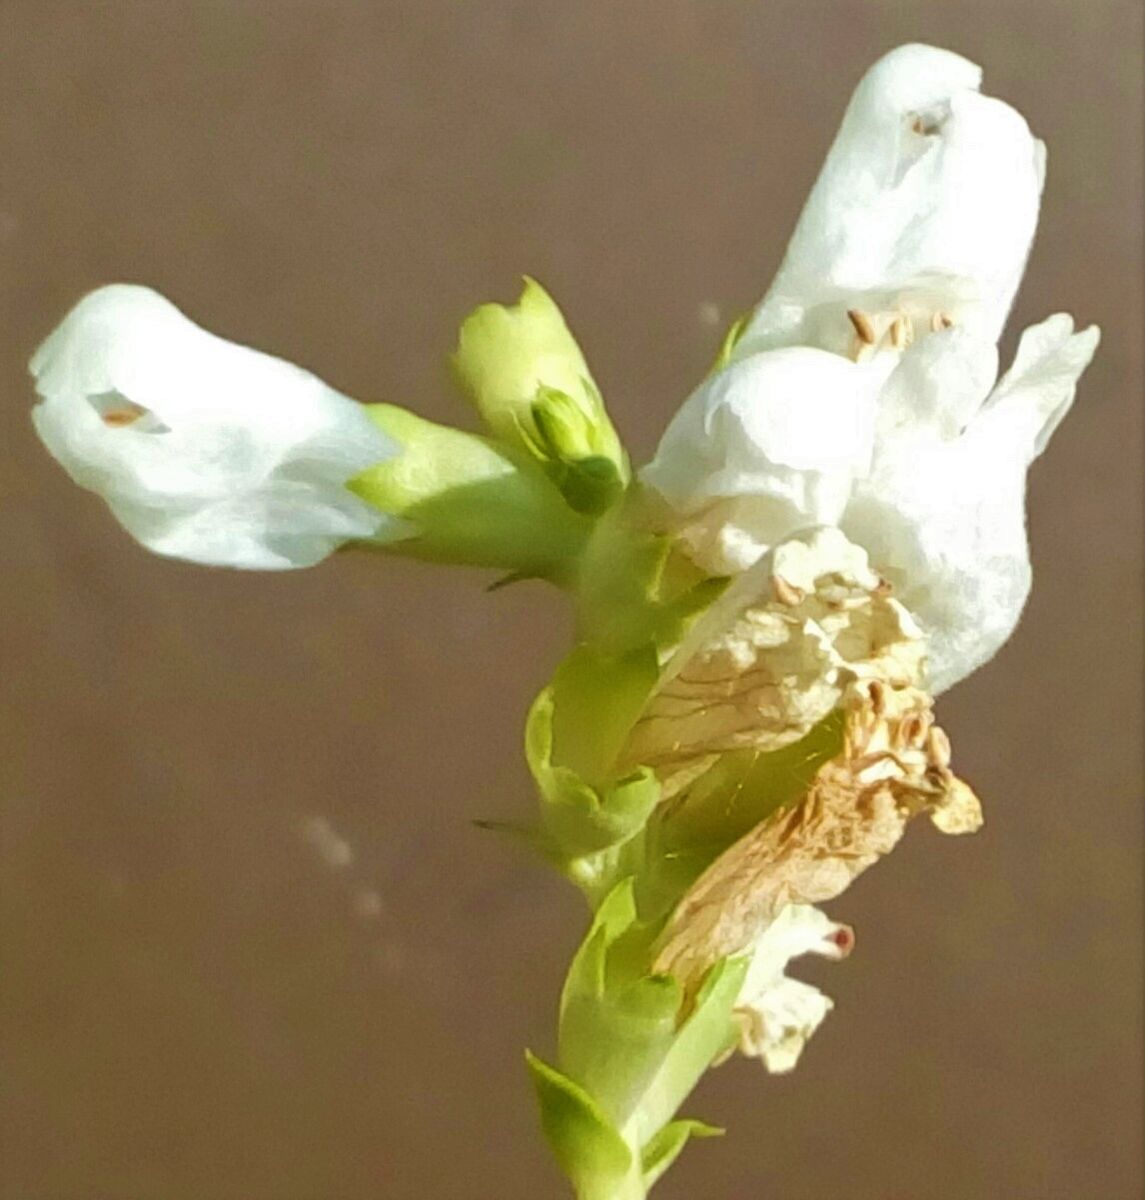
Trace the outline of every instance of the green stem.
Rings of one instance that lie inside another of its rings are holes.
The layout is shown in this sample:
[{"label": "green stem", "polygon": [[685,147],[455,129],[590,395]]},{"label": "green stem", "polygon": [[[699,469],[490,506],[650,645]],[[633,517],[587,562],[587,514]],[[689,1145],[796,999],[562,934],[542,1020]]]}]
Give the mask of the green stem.
[{"label": "green stem", "polygon": [[645,1200],[648,1194],[644,1184],[639,1155],[635,1153],[632,1167],[622,1180],[616,1181],[600,1182],[596,1181],[576,1190],[577,1200]]}]

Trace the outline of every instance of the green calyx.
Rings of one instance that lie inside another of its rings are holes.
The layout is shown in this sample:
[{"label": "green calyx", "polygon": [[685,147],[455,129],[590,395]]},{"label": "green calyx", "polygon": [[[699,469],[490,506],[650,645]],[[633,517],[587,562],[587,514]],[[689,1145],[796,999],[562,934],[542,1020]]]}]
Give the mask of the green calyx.
[{"label": "green calyx", "polygon": [[590,514],[602,513],[621,496],[631,477],[628,460],[583,356],[555,302],[537,282],[527,278],[517,305],[484,304],[463,321],[452,362],[458,383],[475,404],[494,437],[540,462],[574,511]]},{"label": "green calyx", "polygon": [[534,576],[564,583],[575,571],[591,530],[589,520],[572,510],[546,473],[527,457],[488,438],[430,422],[394,405],[379,404],[368,407],[370,418],[402,447],[400,454],[361,473],[348,484],[350,490],[381,510],[405,520],[409,534],[378,548],[416,558],[509,570],[518,576]]}]

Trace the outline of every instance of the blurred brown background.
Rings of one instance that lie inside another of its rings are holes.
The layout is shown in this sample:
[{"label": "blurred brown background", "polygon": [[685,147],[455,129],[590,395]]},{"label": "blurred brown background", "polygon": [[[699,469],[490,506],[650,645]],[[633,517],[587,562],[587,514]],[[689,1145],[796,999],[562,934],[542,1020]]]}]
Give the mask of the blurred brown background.
[{"label": "blurred brown background", "polygon": [[519,750],[521,716],[568,636],[561,600],[535,584],[484,595],[479,575],[348,556],[293,576],[216,573],[148,557],[49,461],[30,433],[25,358],[81,292],[115,278],[151,283],[211,329],[306,364],[351,396],[399,401],[437,419],[468,421],[442,365],[461,315],[481,300],[514,298],[520,272],[538,275],[562,303],[639,458],[711,358],[720,329],[764,291],[855,80],[882,50],[909,39],[951,46],[986,66],[988,90],[1018,105],[1050,147],[1049,192],[1016,326],[1065,307],[1106,334],[1074,412],[1034,474],[1030,511],[1038,582],[1024,625],[997,661],[941,703],[963,769],[988,803],[988,828],[970,843],[922,830],[831,908],[859,928],[859,950],[845,966],[805,968],[838,1002],[794,1076],[773,1080],[741,1060],[710,1075],[689,1110],[731,1128],[723,1143],[692,1147],[658,1192],[666,1200],[971,1200],[1130,1200],[1141,1195],[1141,6],[1128,0],[926,2],[286,0],[3,0],[0,4],[0,336],[3,406],[0,776],[0,1195],[5,1200],[527,1200],[563,1194],[537,1130],[520,1050],[550,1051],[558,982],[585,920],[576,896],[470,820],[531,811]]}]

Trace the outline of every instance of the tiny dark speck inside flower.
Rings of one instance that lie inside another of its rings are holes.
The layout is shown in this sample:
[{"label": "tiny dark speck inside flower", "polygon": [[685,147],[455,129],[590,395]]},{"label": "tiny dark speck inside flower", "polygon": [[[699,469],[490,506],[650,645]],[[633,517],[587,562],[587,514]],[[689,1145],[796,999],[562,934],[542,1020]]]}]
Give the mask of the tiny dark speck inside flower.
[{"label": "tiny dark speck inside flower", "polygon": [[115,390],[87,397],[88,401],[98,414],[105,425],[114,428],[134,427],[140,432],[157,433],[170,431],[150,409],[129,400]]}]

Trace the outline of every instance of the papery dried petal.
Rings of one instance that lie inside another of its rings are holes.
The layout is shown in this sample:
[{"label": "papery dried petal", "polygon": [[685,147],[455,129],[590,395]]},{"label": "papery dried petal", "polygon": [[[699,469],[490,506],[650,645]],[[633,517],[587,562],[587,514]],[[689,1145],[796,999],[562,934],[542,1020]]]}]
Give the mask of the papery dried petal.
[{"label": "papery dried petal", "polygon": [[926,645],[916,624],[869,566],[865,553],[833,529],[820,529],[789,540],[742,576],[697,624],[666,667],[656,691],[635,727],[624,757],[629,764],[655,767],[671,793],[715,754],[737,749],[775,750],[798,739],[835,709],[848,685],[859,678],[878,678],[901,684],[919,679]]},{"label": "papery dried petal", "polygon": [[[717,859],[681,899],[660,940],[655,969],[672,974],[693,991],[714,961],[752,950],[754,972],[740,997],[744,1052],[763,1057],[771,1069],[789,1069],[807,1037],[826,1013],[823,1002],[790,985],[783,972],[789,957],[810,951],[830,954],[822,927],[794,942],[782,935],[789,922],[844,891],[853,879],[896,846],[912,816],[928,810],[937,828],[946,833],[969,833],[981,826],[981,808],[971,789],[951,773],[949,740],[933,723],[930,698],[917,687],[867,680],[851,684],[846,702],[844,747],[841,753],[821,768],[804,797],[762,822]],[[801,1018],[785,1025],[775,1013],[790,1010],[793,999]],[[837,948],[850,950],[850,930]]]}]

